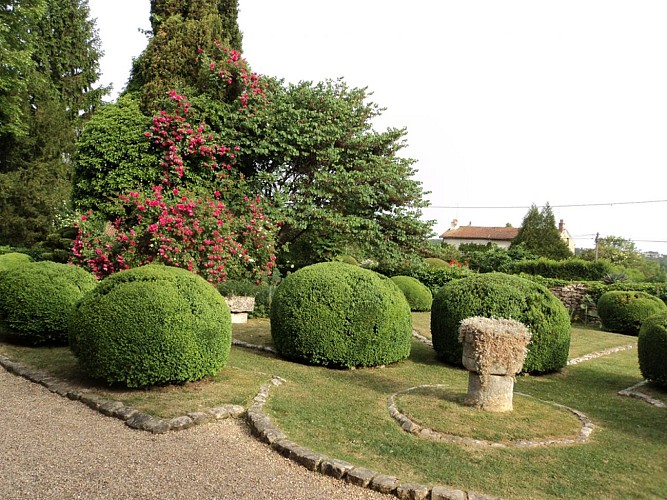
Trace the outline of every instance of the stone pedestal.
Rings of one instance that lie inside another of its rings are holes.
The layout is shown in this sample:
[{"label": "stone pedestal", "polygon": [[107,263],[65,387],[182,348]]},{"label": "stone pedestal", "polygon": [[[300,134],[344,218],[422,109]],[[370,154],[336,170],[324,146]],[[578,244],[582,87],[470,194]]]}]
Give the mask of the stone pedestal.
[{"label": "stone pedestal", "polygon": [[231,323],[247,323],[248,313],[254,311],[255,298],[251,296],[232,296],[224,298],[230,309],[231,315]]},{"label": "stone pedestal", "polygon": [[468,391],[464,401],[464,405],[473,407],[487,411],[496,412],[505,412],[513,410],[513,395],[514,377],[503,375],[490,375],[483,385],[478,372],[469,372]]},{"label": "stone pedestal", "polygon": [[469,372],[468,392],[463,405],[494,412],[504,412],[513,410],[513,398],[514,376],[521,371],[527,352],[527,346],[531,337],[526,327],[519,322],[511,320],[475,317],[466,319],[461,322],[459,339],[463,345],[462,363]]}]

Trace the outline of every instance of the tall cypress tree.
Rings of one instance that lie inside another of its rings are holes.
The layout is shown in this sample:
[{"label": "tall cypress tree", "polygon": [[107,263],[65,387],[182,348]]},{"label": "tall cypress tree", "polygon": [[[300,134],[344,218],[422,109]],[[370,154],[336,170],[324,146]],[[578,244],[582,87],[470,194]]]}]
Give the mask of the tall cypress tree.
[{"label": "tall cypress tree", "polygon": [[196,94],[200,78],[201,65],[198,57],[201,52],[210,54],[214,52],[216,43],[232,49],[241,50],[241,33],[237,23],[238,7],[238,0],[151,0],[151,23],[153,35],[145,50],[135,62],[127,91],[141,93],[141,104],[145,113],[151,114],[163,108],[169,91],[173,90],[190,95]]},{"label": "tall cypress tree", "polygon": [[555,217],[548,202],[541,211],[533,204],[524,218],[522,224],[516,237],[512,242],[512,248],[522,244],[529,250],[539,256],[554,259],[564,259],[572,256],[567,245],[561,238],[556,226]]},{"label": "tall cypress tree", "polygon": [[55,214],[67,204],[71,187],[72,168],[70,158],[75,146],[76,135],[85,119],[100,101],[107,89],[93,87],[99,76],[100,41],[90,16],[87,0],[46,0],[41,16],[34,18],[27,31],[32,34],[31,60],[24,72],[24,86],[15,89],[15,96],[22,101],[21,121],[26,133],[21,135],[7,134],[0,136],[0,216],[3,222],[0,226],[0,243],[28,246],[45,237],[51,229]]}]

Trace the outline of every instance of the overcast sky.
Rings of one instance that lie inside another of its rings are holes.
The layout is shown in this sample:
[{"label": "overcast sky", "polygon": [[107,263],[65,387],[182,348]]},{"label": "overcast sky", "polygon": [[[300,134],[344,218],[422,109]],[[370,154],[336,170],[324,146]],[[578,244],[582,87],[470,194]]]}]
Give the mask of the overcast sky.
[{"label": "overcast sky", "polygon": [[[580,248],[593,248],[595,234],[620,236],[634,241],[639,249],[667,253],[667,69],[667,1],[663,0],[527,0],[403,1],[392,0],[239,0],[239,23],[244,35],[244,54],[254,71],[293,82],[343,77],[350,85],[367,87],[373,93],[372,100],[386,109],[375,128],[406,127],[408,145],[403,154],[416,160],[417,178],[422,182],[433,207],[425,210],[425,218],[436,220],[435,231],[441,235],[455,218],[459,223],[486,226],[520,225],[531,204],[551,204],[558,223],[561,218]],[[148,41],[138,28],[149,29],[150,0],[89,0],[92,16],[96,17],[105,55],[102,61],[103,83],[112,82],[117,92],[126,84],[132,58],[140,54]]]}]

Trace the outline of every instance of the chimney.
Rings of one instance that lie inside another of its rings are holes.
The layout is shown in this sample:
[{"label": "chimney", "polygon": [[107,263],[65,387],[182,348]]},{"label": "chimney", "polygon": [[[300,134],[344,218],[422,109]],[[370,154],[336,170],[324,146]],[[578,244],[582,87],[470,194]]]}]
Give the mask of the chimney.
[{"label": "chimney", "polygon": [[451,223],[451,229],[456,229],[458,225],[458,221],[457,219],[453,219]]},{"label": "chimney", "polygon": [[563,232],[565,228],[564,227],[564,223],[563,219],[561,219],[558,227],[559,233],[561,233]]}]

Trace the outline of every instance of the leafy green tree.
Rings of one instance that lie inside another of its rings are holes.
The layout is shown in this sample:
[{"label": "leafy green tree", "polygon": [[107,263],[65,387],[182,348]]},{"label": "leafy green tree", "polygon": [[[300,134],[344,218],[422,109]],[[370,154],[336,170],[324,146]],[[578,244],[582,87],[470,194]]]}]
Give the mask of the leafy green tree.
[{"label": "leafy green tree", "polygon": [[[106,89],[92,87],[99,76],[99,40],[85,0],[46,0],[39,14],[23,20],[22,28],[26,29],[31,59],[22,70],[23,83],[12,90],[12,97],[21,102],[20,118],[26,133],[11,133],[11,127],[3,128],[10,133],[0,134],[0,211],[3,221],[0,231],[0,241],[17,245],[32,245],[49,233],[55,215],[67,205],[71,186],[71,159],[77,134],[88,115],[100,101]],[[13,12],[2,11],[10,18],[20,10]]]},{"label": "leafy green tree", "polygon": [[74,158],[75,170],[73,182],[73,198],[75,207],[82,211],[92,210],[104,215],[110,220],[122,214],[118,213],[118,197],[133,190],[145,190],[159,181],[161,173],[159,153],[151,147],[150,139],[144,134],[150,129],[151,119],[141,112],[137,95],[128,93],[119,97],[115,103],[107,104],[100,108],[86,124],[79,138]]},{"label": "leafy green tree", "polygon": [[[238,144],[228,175],[236,176],[240,184],[273,203],[272,219],[282,221],[278,238],[283,263],[298,267],[323,260],[328,260],[352,247],[358,248],[361,257],[372,257],[377,260],[398,259],[402,252],[416,253],[431,233],[432,222],[420,221],[421,210],[426,204],[421,184],[412,178],[414,160],[399,155],[405,144],[405,129],[391,129],[381,132],[373,130],[371,121],[383,111],[375,104],[367,101],[366,89],[348,87],[342,80],[288,85],[277,79],[263,78],[259,81],[240,56],[240,33],[236,24],[237,2],[154,0],[151,5],[152,37],[146,50],[136,62],[127,92],[139,94],[141,112],[148,117],[164,109],[171,90],[189,97],[202,123],[209,127],[221,144]],[[98,162],[97,171],[112,171]]]},{"label": "leafy green tree", "polygon": [[406,130],[393,128],[380,132],[373,129],[372,120],[384,111],[369,99],[365,88],[351,88],[342,80],[313,83],[286,84],[279,80],[262,78],[267,84],[267,103],[249,113],[231,116],[220,111],[218,123],[212,122],[213,128],[231,134],[228,142],[240,145],[237,162],[242,173],[255,183],[264,196],[274,201],[283,221],[279,236],[279,244],[290,253],[283,256],[297,267],[333,258],[352,245],[360,246],[362,255],[382,260],[412,252],[417,253],[430,234],[433,222],[421,221],[421,209],[427,205],[421,183],[413,179],[415,161],[399,155],[405,144]]},{"label": "leafy green tree", "polygon": [[515,248],[522,245],[529,251],[540,257],[544,257],[558,260],[568,258],[572,256],[567,245],[561,238],[557,228],[554,215],[552,210],[548,203],[547,203],[540,212],[534,203],[524,217],[522,224],[517,235],[513,241],[510,248]]},{"label": "leafy green tree", "polygon": [[581,252],[581,258],[586,260],[605,259],[612,263],[616,268],[616,274],[627,278],[636,281],[663,282],[667,281],[667,274],[658,261],[645,258],[636,247],[635,243],[630,240],[617,236],[609,236],[598,238],[596,242],[597,249],[587,249]]}]

